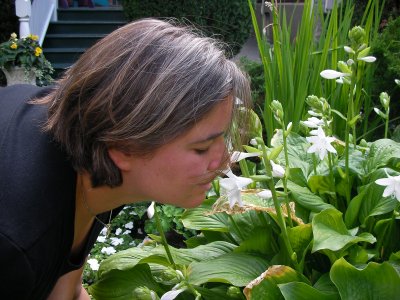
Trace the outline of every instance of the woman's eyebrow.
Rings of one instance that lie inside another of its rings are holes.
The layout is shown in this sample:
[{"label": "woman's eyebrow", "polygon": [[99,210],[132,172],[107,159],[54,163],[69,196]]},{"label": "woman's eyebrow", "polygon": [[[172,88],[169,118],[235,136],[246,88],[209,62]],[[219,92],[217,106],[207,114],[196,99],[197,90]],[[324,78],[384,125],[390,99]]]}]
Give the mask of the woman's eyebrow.
[{"label": "woman's eyebrow", "polygon": [[210,135],[203,139],[192,142],[191,144],[199,144],[207,142],[212,140],[225,134],[225,131],[221,131],[223,132],[218,132]]}]

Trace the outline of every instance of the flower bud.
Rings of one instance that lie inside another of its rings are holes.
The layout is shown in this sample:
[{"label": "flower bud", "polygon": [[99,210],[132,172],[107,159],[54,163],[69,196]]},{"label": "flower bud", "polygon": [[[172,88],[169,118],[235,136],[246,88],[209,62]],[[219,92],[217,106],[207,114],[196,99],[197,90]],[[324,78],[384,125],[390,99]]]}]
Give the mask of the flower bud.
[{"label": "flower bud", "polygon": [[277,100],[273,100],[271,104],[271,108],[275,116],[275,117],[278,121],[283,120],[283,114],[284,116],[282,104]]},{"label": "flower bud", "polygon": [[339,61],[338,63],[338,67],[341,72],[351,74],[352,72],[350,68],[349,69],[349,65],[352,65],[350,64],[349,64],[343,61]]},{"label": "flower bud", "polygon": [[[366,36],[365,30],[362,27],[358,26],[354,26],[349,32],[348,36],[349,38],[353,49],[356,48],[357,48],[363,44]],[[354,47],[355,46],[357,47]]]},{"label": "flower bud", "polygon": [[386,111],[389,107],[390,103],[390,99],[389,95],[385,92],[381,92],[379,97],[380,99],[380,101],[382,105],[385,109]]},{"label": "flower bud", "polygon": [[235,286],[230,286],[227,290],[227,296],[234,299],[242,299],[243,294],[240,288]]},{"label": "flower bud", "polygon": [[134,290],[132,293],[132,298],[130,299],[137,300],[150,300],[159,299],[159,298],[155,292],[144,286],[142,286],[134,289]]}]

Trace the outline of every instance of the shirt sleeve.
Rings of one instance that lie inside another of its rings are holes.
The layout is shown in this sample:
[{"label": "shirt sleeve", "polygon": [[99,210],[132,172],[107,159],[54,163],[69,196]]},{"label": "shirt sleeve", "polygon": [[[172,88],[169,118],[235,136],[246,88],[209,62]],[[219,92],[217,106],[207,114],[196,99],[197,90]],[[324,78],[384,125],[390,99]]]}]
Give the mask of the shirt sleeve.
[{"label": "shirt sleeve", "polygon": [[0,232],[0,266],[1,270],[0,275],[0,294],[3,299],[29,299],[32,290],[34,285],[34,274],[30,264],[26,256],[20,248],[4,235]]}]

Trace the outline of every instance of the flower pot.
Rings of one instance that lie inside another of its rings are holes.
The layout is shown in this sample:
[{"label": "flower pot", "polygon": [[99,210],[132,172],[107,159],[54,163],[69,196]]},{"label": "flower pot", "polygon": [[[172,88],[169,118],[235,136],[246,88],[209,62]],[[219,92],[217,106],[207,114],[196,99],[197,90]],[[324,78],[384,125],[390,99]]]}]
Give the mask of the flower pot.
[{"label": "flower pot", "polygon": [[25,72],[25,69],[21,67],[13,67],[9,69],[2,68],[2,70],[6,77],[7,82],[7,86],[18,84],[27,84],[36,85],[36,76],[34,70],[32,70]]}]

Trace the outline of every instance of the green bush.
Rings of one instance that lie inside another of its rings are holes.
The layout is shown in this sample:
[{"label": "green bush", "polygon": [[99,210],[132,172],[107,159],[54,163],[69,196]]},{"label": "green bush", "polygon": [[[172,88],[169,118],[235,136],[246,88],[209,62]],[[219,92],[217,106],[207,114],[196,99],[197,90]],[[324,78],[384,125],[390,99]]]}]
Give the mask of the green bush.
[{"label": "green bush", "polygon": [[[15,5],[13,1],[7,0],[0,0],[0,5],[1,9],[0,12],[0,43],[3,42],[8,41],[12,32],[18,33],[18,19],[15,14]],[[0,86],[4,86],[6,84],[6,80],[4,74],[0,70]]]},{"label": "green bush", "polygon": [[373,83],[373,96],[377,103],[379,103],[379,96],[380,92],[387,92],[391,97],[391,113],[392,117],[398,117],[400,112],[400,90],[393,80],[396,79],[400,79],[400,17],[397,18],[389,22],[373,43],[371,52],[377,59],[376,64],[375,79]]},{"label": "green bush", "polygon": [[226,43],[229,47],[228,56],[233,56],[238,53],[241,47],[247,39],[252,29],[250,14],[247,1],[239,0],[138,0],[124,0],[123,5],[125,14],[128,20],[134,20],[145,17],[166,18],[176,18],[185,24],[189,23],[194,25],[208,36],[212,36]]}]

